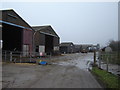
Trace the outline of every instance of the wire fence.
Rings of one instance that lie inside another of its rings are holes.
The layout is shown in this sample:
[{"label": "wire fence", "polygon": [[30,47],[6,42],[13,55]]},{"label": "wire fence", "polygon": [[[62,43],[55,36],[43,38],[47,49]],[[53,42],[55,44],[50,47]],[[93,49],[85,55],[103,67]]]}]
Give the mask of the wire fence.
[{"label": "wire fence", "polygon": [[37,61],[41,59],[44,60],[51,60],[51,53],[45,53],[33,52],[29,53],[31,52],[25,52],[11,51],[2,51],[2,62],[7,62],[20,63],[36,63],[39,62]]},{"label": "wire fence", "polygon": [[119,71],[120,65],[120,53],[116,52],[107,53],[103,52],[98,52],[98,57],[97,55],[98,58],[97,63],[99,67],[100,68],[112,73],[120,76],[120,69]]}]

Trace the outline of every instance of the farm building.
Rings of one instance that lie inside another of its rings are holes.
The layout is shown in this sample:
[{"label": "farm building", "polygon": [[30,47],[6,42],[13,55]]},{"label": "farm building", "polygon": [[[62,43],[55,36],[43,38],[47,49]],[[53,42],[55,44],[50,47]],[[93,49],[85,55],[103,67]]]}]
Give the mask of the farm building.
[{"label": "farm building", "polygon": [[31,27],[35,30],[33,37],[34,35],[34,51],[37,52],[45,54],[45,53],[48,54],[55,54],[59,52],[59,40],[60,38],[59,37],[50,25],[46,26],[35,26]]},{"label": "farm building", "polygon": [[28,52],[32,52],[33,50],[32,46],[33,44],[32,40],[33,38],[33,30],[30,25],[21,18],[13,9],[8,9],[10,10],[0,10],[0,13],[2,13],[0,17],[0,24],[2,24],[2,36],[3,46],[2,50],[13,51],[14,51],[27,52],[23,54],[28,54]]},{"label": "farm building", "polygon": [[79,53],[81,51],[82,45],[75,44],[75,47],[74,52]]},{"label": "farm building", "polygon": [[63,53],[73,53],[74,51],[75,46],[74,45],[72,42],[63,42],[65,43],[61,43],[60,46],[60,52]]}]

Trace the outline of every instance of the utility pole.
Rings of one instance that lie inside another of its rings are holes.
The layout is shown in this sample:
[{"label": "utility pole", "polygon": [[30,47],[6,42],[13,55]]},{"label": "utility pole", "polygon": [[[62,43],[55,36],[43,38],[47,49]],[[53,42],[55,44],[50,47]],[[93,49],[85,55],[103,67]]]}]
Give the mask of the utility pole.
[{"label": "utility pole", "polygon": [[94,66],[96,66],[96,50],[94,50]]}]

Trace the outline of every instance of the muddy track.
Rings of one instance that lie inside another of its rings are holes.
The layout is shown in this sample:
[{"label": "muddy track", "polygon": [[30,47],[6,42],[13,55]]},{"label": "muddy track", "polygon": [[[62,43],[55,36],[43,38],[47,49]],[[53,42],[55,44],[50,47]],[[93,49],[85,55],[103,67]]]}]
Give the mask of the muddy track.
[{"label": "muddy track", "polygon": [[87,64],[91,59],[93,54],[69,54],[67,55],[56,57],[51,58],[54,64],[50,65],[43,66],[41,65],[37,65],[17,64],[13,64],[3,65],[3,87],[6,88],[101,88],[100,84],[99,84],[89,71],[87,69]]}]

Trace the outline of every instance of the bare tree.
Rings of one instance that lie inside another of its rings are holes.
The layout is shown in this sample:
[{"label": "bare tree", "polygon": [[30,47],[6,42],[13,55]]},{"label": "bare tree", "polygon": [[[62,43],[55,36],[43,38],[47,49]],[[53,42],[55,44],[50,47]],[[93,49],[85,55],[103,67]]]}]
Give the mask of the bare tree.
[{"label": "bare tree", "polygon": [[111,47],[113,51],[119,51],[120,49],[120,41],[118,41],[110,40],[109,43],[108,47],[109,45]]}]

